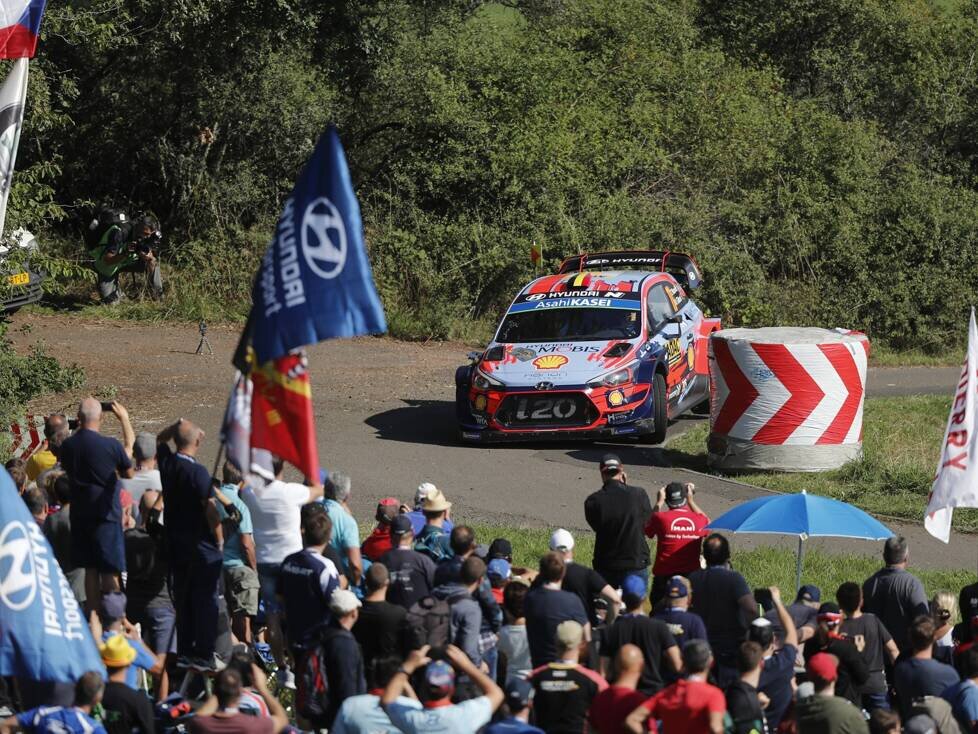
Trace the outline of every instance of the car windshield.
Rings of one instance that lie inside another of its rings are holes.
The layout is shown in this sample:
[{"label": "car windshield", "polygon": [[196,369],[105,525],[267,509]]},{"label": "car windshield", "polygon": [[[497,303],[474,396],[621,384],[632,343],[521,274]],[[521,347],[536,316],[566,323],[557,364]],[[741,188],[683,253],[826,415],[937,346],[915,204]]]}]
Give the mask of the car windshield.
[{"label": "car windshield", "polygon": [[631,309],[609,308],[559,308],[508,314],[499,330],[497,341],[501,343],[519,343],[543,341],[586,341],[608,339],[632,339],[639,335],[641,326],[640,311]]}]

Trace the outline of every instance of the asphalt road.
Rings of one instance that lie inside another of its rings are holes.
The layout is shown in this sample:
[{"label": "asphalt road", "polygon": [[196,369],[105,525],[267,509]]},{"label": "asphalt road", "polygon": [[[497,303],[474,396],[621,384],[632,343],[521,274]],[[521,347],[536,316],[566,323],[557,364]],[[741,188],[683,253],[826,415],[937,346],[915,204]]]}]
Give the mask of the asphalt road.
[{"label": "asphalt road", "polygon": [[[602,454],[614,449],[628,466],[630,482],[652,490],[673,479],[694,481],[700,503],[712,517],[765,490],[671,466],[669,449],[625,443],[605,444],[550,443],[542,445],[491,447],[459,446],[455,440],[453,374],[469,349],[463,345],[402,343],[379,337],[319,344],[309,352],[321,464],[348,472],[354,479],[354,509],[362,520],[371,516],[378,497],[395,496],[408,501],[420,481],[434,481],[455,504],[455,515],[474,522],[586,529],[582,502],[599,485],[595,463]],[[156,431],[181,416],[195,420],[209,433],[203,459],[212,462],[217,448],[217,435],[232,377],[231,358],[238,332],[213,328],[208,334],[214,356],[194,355],[199,338],[193,325],[168,326],[89,321],[67,316],[15,316],[10,332],[21,349],[40,338],[57,358],[76,361],[86,368],[89,392],[119,399],[129,407],[137,430]],[[871,369],[868,386],[869,395],[944,394],[950,396],[959,373],[957,368]],[[955,535],[948,547],[926,535],[921,524],[889,524],[911,539],[914,564],[938,568],[975,568],[974,536]],[[32,407],[38,412],[71,408],[78,394],[56,396]],[[825,545],[833,550],[878,554],[872,544],[834,540]],[[795,540],[758,540],[740,535],[737,545],[779,541],[794,550]],[[682,418],[669,431],[672,437],[696,422]],[[30,333],[21,333],[19,327],[26,324]]]}]

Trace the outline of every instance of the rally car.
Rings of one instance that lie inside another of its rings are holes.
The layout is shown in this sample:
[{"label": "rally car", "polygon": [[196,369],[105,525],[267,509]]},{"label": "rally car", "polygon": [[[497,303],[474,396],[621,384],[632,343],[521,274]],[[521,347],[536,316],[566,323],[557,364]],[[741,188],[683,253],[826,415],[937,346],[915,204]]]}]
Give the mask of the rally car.
[{"label": "rally car", "polygon": [[635,437],[644,442],[662,443],[670,419],[709,403],[708,335],[720,328],[720,319],[708,318],[687,294],[701,286],[701,273],[694,259],[686,254],[656,251],[633,251],[577,255],[564,260],[557,274],[538,278],[525,287],[512,303],[485,352],[470,354],[471,363],[456,371],[456,414],[463,442],[580,438]]}]

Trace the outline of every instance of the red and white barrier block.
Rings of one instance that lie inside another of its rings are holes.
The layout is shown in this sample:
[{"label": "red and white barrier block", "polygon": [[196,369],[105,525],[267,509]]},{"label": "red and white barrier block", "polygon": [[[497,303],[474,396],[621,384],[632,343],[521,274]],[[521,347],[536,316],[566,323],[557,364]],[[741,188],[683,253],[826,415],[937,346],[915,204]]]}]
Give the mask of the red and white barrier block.
[{"label": "red and white barrier block", "polygon": [[765,469],[781,471],[820,471],[839,467],[861,456],[863,407],[869,349],[868,337],[859,332],[813,328],[769,328],[755,329],[726,329],[710,335],[709,362],[711,385],[711,431],[708,443],[709,465],[724,469]]},{"label": "red and white barrier block", "polygon": [[11,443],[9,452],[10,458],[20,458],[26,460],[37,451],[43,440],[44,416],[27,415],[16,423],[10,425],[8,431],[11,437]]}]

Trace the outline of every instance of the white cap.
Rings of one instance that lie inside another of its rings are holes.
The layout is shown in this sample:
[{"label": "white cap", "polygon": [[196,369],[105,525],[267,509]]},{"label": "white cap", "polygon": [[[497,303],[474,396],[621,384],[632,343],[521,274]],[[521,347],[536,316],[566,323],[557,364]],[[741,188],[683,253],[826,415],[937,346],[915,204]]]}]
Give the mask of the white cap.
[{"label": "white cap", "polygon": [[433,492],[437,491],[437,487],[433,483],[427,482],[422,482],[416,490],[414,502],[416,506],[420,506],[427,497]]},{"label": "white cap", "polygon": [[330,599],[330,611],[337,616],[344,616],[361,607],[361,603],[354,593],[348,590],[337,588],[333,593]]},{"label": "white cap", "polygon": [[570,532],[562,528],[558,528],[551,536],[549,546],[551,550],[565,550],[569,551],[573,550],[575,544],[574,539]]}]

